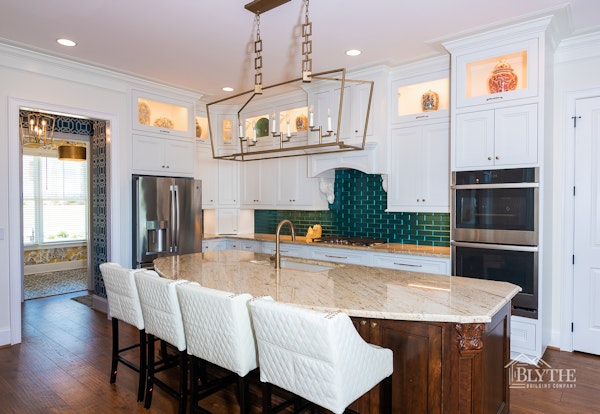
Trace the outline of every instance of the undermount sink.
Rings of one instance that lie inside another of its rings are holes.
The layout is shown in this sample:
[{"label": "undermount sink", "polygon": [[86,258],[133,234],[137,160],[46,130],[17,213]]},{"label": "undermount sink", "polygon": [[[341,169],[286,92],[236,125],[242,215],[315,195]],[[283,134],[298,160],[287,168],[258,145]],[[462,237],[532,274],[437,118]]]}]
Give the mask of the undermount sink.
[{"label": "undermount sink", "polygon": [[[334,265],[330,265],[310,263],[303,262],[283,259],[281,261],[281,268],[284,268],[297,270],[311,272],[318,272],[330,270],[334,268]],[[252,260],[251,263],[274,266],[274,262],[267,260]]]}]

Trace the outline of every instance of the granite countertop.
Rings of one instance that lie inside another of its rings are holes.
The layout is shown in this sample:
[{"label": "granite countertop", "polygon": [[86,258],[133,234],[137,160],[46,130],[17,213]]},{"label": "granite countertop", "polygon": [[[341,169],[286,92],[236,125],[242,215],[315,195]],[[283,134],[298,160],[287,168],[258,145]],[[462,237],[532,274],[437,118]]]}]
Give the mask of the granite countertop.
[{"label": "granite countertop", "polygon": [[159,258],[154,261],[156,271],[163,277],[195,281],[207,287],[238,293],[249,293],[254,296],[269,295],[276,300],[324,311],[341,311],[355,317],[403,320],[467,323],[489,323],[493,316],[520,291],[520,287],[509,283],[379,268],[299,259],[284,259],[298,263],[326,265],[327,270],[313,272],[288,268],[276,270],[270,262],[267,254],[235,250],[217,251]]},{"label": "granite countertop", "polygon": [[[358,250],[364,250],[382,253],[394,253],[419,256],[425,256],[445,258],[450,258],[450,248],[442,246],[431,246],[410,244],[392,243],[388,243],[375,246],[355,246],[321,243],[307,244],[304,236],[296,236],[296,240],[292,241],[290,235],[281,235],[281,242],[288,243],[310,245],[329,248],[340,248]],[[225,238],[229,238],[246,240],[269,241],[275,242],[276,234],[268,234],[252,233],[254,234],[230,235],[224,235],[204,234],[203,239]]]}]

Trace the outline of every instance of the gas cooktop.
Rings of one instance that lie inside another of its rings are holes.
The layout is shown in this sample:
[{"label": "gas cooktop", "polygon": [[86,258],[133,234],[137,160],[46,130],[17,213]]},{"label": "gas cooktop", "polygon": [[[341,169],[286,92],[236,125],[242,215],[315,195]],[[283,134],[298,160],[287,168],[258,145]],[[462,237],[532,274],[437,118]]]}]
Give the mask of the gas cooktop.
[{"label": "gas cooktop", "polygon": [[387,240],[383,239],[360,237],[356,237],[338,236],[332,235],[334,236],[324,236],[318,239],[312,240],[316,243],[321,243],[342,245],[361,246],[375,246],[387,243]]}]

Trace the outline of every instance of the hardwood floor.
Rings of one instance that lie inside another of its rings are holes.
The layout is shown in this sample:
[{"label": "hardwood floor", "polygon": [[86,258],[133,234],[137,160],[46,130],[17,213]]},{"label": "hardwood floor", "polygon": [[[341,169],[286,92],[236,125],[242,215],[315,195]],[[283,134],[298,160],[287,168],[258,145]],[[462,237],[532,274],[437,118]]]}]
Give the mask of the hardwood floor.
[{"label": "hardwood floor", "polygon": [[[23,344],[0,349],[0,412],[4,414],[73,413],[101,414],[106,413],[176,413],[176,402],[160,390],[155,390],[151,410],[145,410],[142,403],[136,403],[136,373],[124,367],[120,368],[116,385],[109,384],[111,333],[110,324],[106,316],[70,299],[82,293],[77,293],[27,301],[23,306]],[[554,368],[575,369],[576,387],[569,389],[511,389],[511,410],[512,414],[598,413],[600,404],[600,357],[577,353],[571,353],[548,350],[543,359]],[[220,392],[205,400],[203,406],[216,414],[237,413],[238,408],[233,392],[225,393]],[[137,332],[122,324],[121,333],[123,340],[134,340]],[[254,412],[259,413],[258,379],[252,387],[256,392]]]}]

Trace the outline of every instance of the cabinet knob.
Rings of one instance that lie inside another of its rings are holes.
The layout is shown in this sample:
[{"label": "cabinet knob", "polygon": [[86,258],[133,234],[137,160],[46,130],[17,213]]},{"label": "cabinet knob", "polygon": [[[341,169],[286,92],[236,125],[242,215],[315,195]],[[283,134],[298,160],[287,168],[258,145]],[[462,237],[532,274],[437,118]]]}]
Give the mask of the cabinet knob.
[{"label": "cabinet knob", "polygon": [[365,326],[367,322],[365,320],[361,320],[360,324],[364,326],[364,324]]},{"label": "cabinet knob", "polygon": [[416,201],[417,202],[419,202],[421,200],[417,198]]},{"label": "cabinet knob", "polygon": [[501,157],[497,156],[495,158],[496,160],[500,160],[498,159]]},{"label": "cabinet knob", "polygon": [[427,200],[423,199],[422,198],[422,202],[425,202]]},{"label": "cabinet knob", "polygon": [[375,328],[377,327],[377,323],[375,322],[371,322],[371,328]]},{"label": "cabinet knob", "polygon": [[490,156],[488,156],[488,160],[492,160],[492,157]]}]

